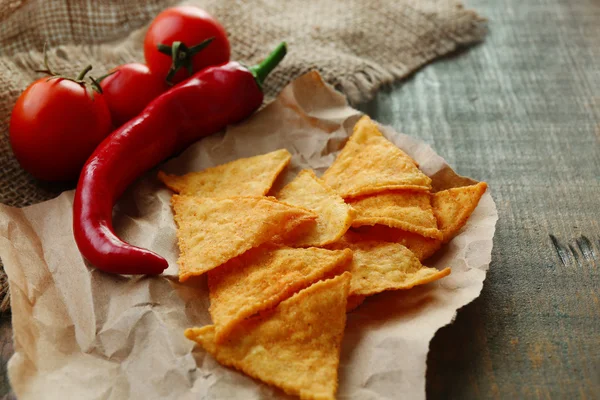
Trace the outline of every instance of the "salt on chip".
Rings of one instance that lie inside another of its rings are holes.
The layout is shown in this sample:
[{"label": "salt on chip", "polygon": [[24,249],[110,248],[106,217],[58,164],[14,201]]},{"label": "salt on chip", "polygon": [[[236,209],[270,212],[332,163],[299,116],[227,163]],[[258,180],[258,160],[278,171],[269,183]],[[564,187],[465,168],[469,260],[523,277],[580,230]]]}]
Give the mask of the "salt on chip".
[{"label": "salt on chip", "polygon": [[370,117],[364,116],[356,124],[352,135],[334,162],[323,176],[324,181],[341,195],[345,199],[393,189],[410,189],[427,191],[431,189],[431,179],[421,172],[413,159],[384,137]]},{"label": "salt on chip", "polygon": [[426,237],[437,239],[442,239],[442,233],[438,230],[437,221],[434,215],[431,203],[431,195],[427,192],[406,191],[388,191],[349,200],[349,202],[356,211],[357,215],[352,225],[354,227],[379,224],[419,234]]},{"label": "salt on chip", "polygon": [[317,215],[307,210],[282,203],[273,198],[265,197],[246,197],[216,198],[174,195],[171,200],[174,211],[174,217],[178,227],[177,234],[180,253],[179,262],[179,278],[182,283],[191,276],[200,275],[255,247],[291,232],[306,224],[313,223]]},{"label": "salt on chip", "polygon": [[187,195],[195,195],[204,197],[257,196],[262,196],[267,194],[277,177],[290,162],[292,156],[285,148],[266,154],[247,158],[243,158],[221,165],[196,172],[192,172],[182,176],[172,175],[160,171],[157,176],[164,184],[176,193]]},{"label": "salt on chip", "polygon": [[353,257],[349,270],[352,275],[350,295],[367,296],[390,290],[410,289],[416,286],[432,282],[450,274],[450,267],[441,271],[436,269],[423,266],[414,254],[407,248],[397,243],[377,241],[355,241],[355,239],[340,241],[340,248],[349,247],[353,252]]},{"label": "salt on chip", "polygon": [[251,250],[219,267],[208,272],[208,283],[211,303],[209,309],[215,328],[215,341],[220,344],[235,325],[244,319],[264,310],[272,308],[287,298],[317,281],[344,271],[345,267],[352,258],[351,249],[337,250],[329,250],[317,248],[290,248],[265,245]]},{"label": "salt on chip", "polygon": [[289,204],[303,207],[315,212],[318,216],[316,225],[310,230],[297,238],[291,245],[298,246],[322,246],[337,241],[351,226],[355,213],[353,209],[332,189],[316,176],[312,170],[302,170],[295,179],[283,188],[277,195],[278,199]]},{"label": "salt on chip", "polygon": [[477,206],[480,200],[487,188],[487,184],[483,181],[474,185],[454,188],[438,192],[433,194],[432,202],[434,213],[437,219],[439,228],[443,234],[443,243],[447,242],[457,235],[460,230],[466,223],[468,219]]},{"label": "salt on chip", "polygon": [[225,341],[221,344],[215,343],[215,325],[185,330],[186,337],[197,342],[221,364],[234,367],[250,376],[283,389],[287,394],[298,395],[302,399],[334,399],[337,388],[340,348],[346,321],[346,307],[351,275],[347,272],[332,279],[316,283],[279,304],[275,309],[245,320],[237,324]]},{"label": "salt on chip", "polygon": [[442,241],[438,239],[426,238],[421,235],[395,228],[391,228],[383,225],[377,225],[373,226],[362,226],[355,231],[361,236],[362,240],[374,240],[398,243],[412,251],[421,262],[430,257],[442,247]]}]

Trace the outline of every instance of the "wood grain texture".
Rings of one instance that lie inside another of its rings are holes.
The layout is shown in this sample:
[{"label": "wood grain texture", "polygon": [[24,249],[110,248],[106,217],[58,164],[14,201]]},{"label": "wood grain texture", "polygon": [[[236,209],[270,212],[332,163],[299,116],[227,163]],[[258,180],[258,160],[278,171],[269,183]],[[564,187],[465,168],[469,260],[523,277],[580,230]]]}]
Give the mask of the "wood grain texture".
[{"label": "wood grain texture", "polygon": [[600,398],[600,82],[600,2],[593,0],[467,0],[465,4],[489,18],[489,35],[481,45],[428,66],[409,80],[380,93],[375,100],[362,108],[372,117],[429,143],[461,174],[487,181],[498,207],[499,215],[491,267],[480,298],[460,311],[454,324],[440,330],[433,341],[428,359],[427,394],[428,399],[543,399]]}]

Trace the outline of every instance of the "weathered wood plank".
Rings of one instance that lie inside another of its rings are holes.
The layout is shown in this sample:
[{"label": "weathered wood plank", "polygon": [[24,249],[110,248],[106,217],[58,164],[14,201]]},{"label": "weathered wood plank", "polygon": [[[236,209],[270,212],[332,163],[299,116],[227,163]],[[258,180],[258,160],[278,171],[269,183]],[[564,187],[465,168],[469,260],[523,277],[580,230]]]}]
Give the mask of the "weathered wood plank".
[{"label": "weathered wood plank", "polygon": [[462,174],[488,182],[499,209],[499,216],[492,264],[481,297],[459,312],[456,323],[439,331],[432,344],[428,361],[427,388],[428,398],[480,399],[485,398],[600,398],[600,5],[597,1],[537,0],[468,0],[467,4],[489,18],[490,34],[484,43],[470,50],[428,66],[408,81],[383,92],[362,109],[380,121],[428,142]]}]

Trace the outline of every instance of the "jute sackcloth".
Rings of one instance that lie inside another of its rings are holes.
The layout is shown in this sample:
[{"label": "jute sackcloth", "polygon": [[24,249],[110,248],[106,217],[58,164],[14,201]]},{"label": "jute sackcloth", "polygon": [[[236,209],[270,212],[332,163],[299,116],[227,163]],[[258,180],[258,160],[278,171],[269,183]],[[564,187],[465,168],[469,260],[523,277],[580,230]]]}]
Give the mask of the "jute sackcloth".
[{"label": "jute sackcloth", "polygon": [[[318,70],[325,80],[347,95],[352,104],[369,99],[380,86],[405,77],[424,64],[455,49],[480,41],[485,33],[485,20],[456,0],[331,0],[327,1],[279,0],[242,1],[238,0],[207,0],[186,2],[200,6],[216,17],[226,29],[232,46],[232,58],[250,64],[259,61],[281,41],[287,41],[289,54],[269,78],[265,89],[267,98],[272,98],[283,86],[296,77],[312,69]],[[143,62],[142,44],[146,25],[160,10],[176,3],[168,0],[124,0],[102,1],[70,0],[14,0],[0,4],[0,202],[15,206],[24,206],[54,197],[63,190],[72,188],[73,184],[46,184],[37,181],[21,169],[12,154],[8,138],[10,112],[18,95],[40,74],[33,71],[42,67],[44,42],[48,44],[50,64],[54,70],[74,75],[87,64],[93,64],[92,75],[98,76],[117,65],[128,62]]]}]

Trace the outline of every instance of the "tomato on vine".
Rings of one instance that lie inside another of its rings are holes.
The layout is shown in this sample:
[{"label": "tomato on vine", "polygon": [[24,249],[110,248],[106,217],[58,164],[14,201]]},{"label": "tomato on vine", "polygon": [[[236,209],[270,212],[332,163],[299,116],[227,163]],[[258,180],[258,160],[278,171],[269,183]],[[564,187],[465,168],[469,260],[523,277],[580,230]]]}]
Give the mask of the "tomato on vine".
[{"label": "tomato on vine", "polygon": [[137,115],[153,100],[169,88],[164,79],[165,78],[152,73],[146,65],[138,63],[123,64],[115,69],[100,81],[104,97],[109,107],[113,123],[117,127],[121,125]]},{"label": "tomato on vine", "polygon": [[146,34],[144,44],[144,55],[146,63],[152,72],[165,78],[171,84],[180,82],[195,73],[209,66],[218,65],[228,62],[230,57],[230,47],[226,33],[222,25],[218,21],[205,11],[193,6],[178,6],[164,10],[152,22]]},{"label": "tomato on vine", "polygon": [[54,73],[48,66],[46,56],[44,72],[52,76],[38,79],[29,86],[19,97],[12,111],[9,129],[10,141],[15,157],[22,167],[38,179],[50,181],[67,181],[77,179],[83,165],[101,141],[111,133],[112,127],[110,113],[97,80],[90,77],[86,82],[85,75],[93,68],[89,65],[75,78],[70,78]]}]

